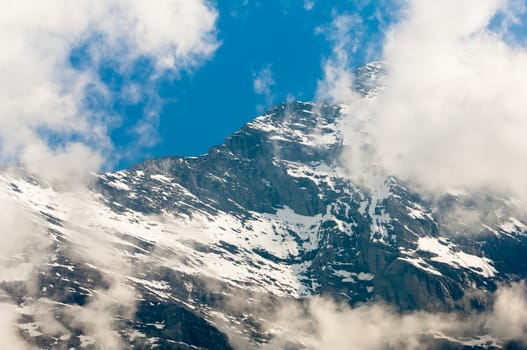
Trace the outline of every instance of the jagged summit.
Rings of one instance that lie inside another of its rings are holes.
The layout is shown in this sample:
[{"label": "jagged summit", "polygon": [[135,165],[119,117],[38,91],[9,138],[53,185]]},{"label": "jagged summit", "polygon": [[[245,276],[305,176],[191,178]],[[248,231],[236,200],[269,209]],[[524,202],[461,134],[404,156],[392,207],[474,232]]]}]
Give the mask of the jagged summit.
[{"label": "jagged summit", "polygon": [[[266,212],[273,212],[285,206],[293,207],[299,214],[313,214],[325,212],[316,184],[301,179],[300,174],[310,174],[313,178],[318,177],[317,182],[332,181],[338,176],[337,164],[341,142],[341,136],[336,122],[340,115],[338,106],[320,106],[312,103],[294,102],[278,106],[249,123],[227,138],[223,145],[212,147],[208,154],[198,157],[168,157],[150,160],[134,167],[135,173],[128,171],[118,172],[129,176],[133,182],[133,174],[152,173],[159,173],[174,179],[197,198],[211,206],[235,213],[241,210],[252,210]],[[159,206],[145,206],[151,210],[173,207],[168,198],[158,198]],[[127,206],[142,207],[137,202],[143,199],[138,195],[127,199]],[[296,171],[300,176],[289,176]],[[121,186],[123,191],[130,186]],[[181,191],[180,196],[188,196]],[[113,173],[106,176],[112,179]],[[103,183],[103,188],[109,187]]]}]

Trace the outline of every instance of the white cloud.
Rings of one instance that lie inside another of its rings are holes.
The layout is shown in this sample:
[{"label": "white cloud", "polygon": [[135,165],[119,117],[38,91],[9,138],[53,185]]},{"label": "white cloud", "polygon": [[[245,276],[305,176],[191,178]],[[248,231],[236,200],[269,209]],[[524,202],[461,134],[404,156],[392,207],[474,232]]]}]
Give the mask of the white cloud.
[{"label": "white cloud", "polygon": [[275,83],[273,77],[272,71],[270,66],[268,65],[257,73],[252,74],[254,75],[253,87],[255,92],[259,94],[269,95],[271,92],[270,90],[272,85]]},{"label": "white cloud", "polygon": [[364,29],[362,19],[356,15],[346,15],[337,15],[329,26],[317,28],[316,32],[320,34],[324,34],[329,41],[333,44],[332,55],[323,63],[324,79],[318,82],[317,98],[323,100],[330,99],[337,103],[343,103],[357,99],[353,90],[353,74],[349,68],[352,64],[352,58],[359,48],[364,35]]},{"label": "white cloud", "polygon": [[527,132],[527,119],[523,116],[527,103],[522,93],[527,87],[527,82],[522,77],[527,75],[527,50],[520,48],[511,48],[499,37],[485,28],[490,20],[503,5],[502,1],[446,1],[440,3],[418,2],[412,3],[408,20],[395,27],[389,35],[385,47],[385,57],[389,72],[386,92],[380,95],[378,102],[374,107],[374,135],[380,163],[391,172],[431,188],[447,189],[452,187],[474,189],[481,187],[490,187],[496,190],[503,190],[510,185],[515,192],[527,195],[527,183],[520,173],[526,170],[521,160],[527,157],[527,144],[523,135]]},{"label": "white cloud", "polygon": [[24,207],[7,195],[4,191],[0,191],[0,223],[1,227],[0,236],[2,243],[0,247],[0,281],[11,281],[28,278],[33,271],[34,268],[40,266],[46,259],[46,250],[52,245],[43,224],[45,219],[31,215],[31,211]]},{"label": "white cloud", "polygon": [[[46,232],[38,218],[32,217],[31,213],[9,197],[4,192],[0,192],[0,223],[1,227],[0,236],[2,243],[0,247],[0,281],[7,282],[29,279],[35,268],[41,267],[47,260],[46,253],[51,244],[50,240],[46,236]],[[20,336],[16,322],[19,317],[16,306],[7,299],[4,292],[0,288],[0,343],[0,347],[14,349],[32,349],[33,347],[26,344]]]},{"label": "white cloud", "polygon": [[[367,121],[366,129],[360,131],[369,139],[361,139],[365,153],[356,147],[346,161],[350,166],[350,173],[359,176],[372,166],[378,166],[388,173],[410,181],[430,191],[442,191],[453,188],[472,190],[484,188],[500,191],[511,191],[526,198],[527,194],[526,166],[527,152],[527,119],[524,114],[527,104],[524,93],[527,89],[527,51],[524,47],[508,44],[504,32],[491,31],[488,26],[496,15],[510,12],[510,3],[502,0],[425,1],[409,0],[402,18],[387,34],[384,46],[384,59],[388,72],[385,89],[375,100],[365,101],[352,92],[343,95],[350,83],[333,91],[326,86],[350,74],[349,66],[338,66],[339,70],[328,77],[329,82],[320,90],[338,102],[348,104],[352,119]],[[346,48],[341,49],[337,41],[335,45],[336,55],[346,55]],[[357,130],[347,129],[348,139],[357,137]],[[510,16],[505,16],[504,22],[510,23]]]},{"label": "white cloud", "polygon": [[17,318],[19,316],[16,310],[16,307],[11,304],[0,303],[0,326],[2,330],[0,340],[0,345],[2,348],[11,349],[22,350],[31,349],[35,349],[35,348],[24,342],[20,335],[18,334],[19,330],[14,322]]},{"label": "white cloud", "polygon": [[304,0],[304,2],[303,6],[306,11],[311,11],[314,7],[316,3],[312,0]]},{"label": "white cloud", "polygon": [[[37,156],[43,154],[59,158],[76,150],[82,151],[77,159],[70,157],[68,162],[62,162],[55,173],[68,167],[83,167],[82,157],[89,151],[94,153],[89,159],[101,158],[89,166],[95,171],[105,158],[95,154],[107,151],[112,147],[108,137],[108,128],[115,116],[88,109],[85,103],[87,86],[108,100],[112,96],[98,78],[97,71],[102,61],[111,61],[125,73],[132,68],[131,63],[140,56],[152,59],[156,68],[151,78],[154,79],[165,71],[177,71],[195,67],[212,54],[218,45],[215,36],[216,11],[203,0],[162,0],[152,3],[136,0],[131,1],[113,0],[82,0],[78,1],[54,0],[43,2],[23,0],[2,5],[0,13],[0,39],[3,48],[0,60],[0,70],[2,77],[0,84],[0,155],[3,162],[18,162],[30,168],[43,167],[53,167],[53,161],[49,165]],[[79,70],[73,68],[69,61],[70,50],[86,44],[90,63]],[[127,94],[137,100],[138,91],[129,90]],[[51,135],[52,142],[42,135]],[[31,152],[31,157],[22,156]]]},{"label": "white cloud", "polygon": [[301,344],[308,349],[326,349],[339,350],[349,349],[376,350],[390,348],[413,350],[427,348],[432,345],[428,342],[433,334],[438,335],[442,334],[443,338],[458,341],[474,340],[483,335],[491,338],[482,338],[481,343],[493,338],[499,343],[514,340],[526,343],[525,330],[527,326],[527,296],[524,284],[519,283],[508,286],[501,286],[496,293],[493,308],[490,312],[465,315],[454,313],[439,313],[417,312],[401,314],[384,304],[377,302],[352,308],[320,297],[313,298],[304,306],[292,303],[279,308],[271,323],[273,329],[278,330],[278,334],[265,348],[271,349],[284,348],[289,344]]},{"label": "white cloud", "polygon": [[124,284],[118,283],[114,283],[109,290],[99,292],[91,299],[89,304],[82,306],[75,306],[68,311],[73,319],[73,325],[82,329],[85,335],[92,336],[97,344],[101,344],[103,348],[112,349],[125,349],[126,347],[119,335],[113,328],[113,324],[117,314],[121,317],[131,318],[135,310],[132,306],[136,296],[133,290]]},{"label": "white cloud", "polygon": [[513,339],[521,341],[527,346],[527,291],[525,283],[515,283],[509,287],[503,287],[498,289],[492,311],[491,316],[486,318],[485,325],[487,328],[492,330],[493,334],[503,339]]},{"label": "white cloud", "polygon": [[273,73],[271,69],[271,65],[267,65],[267,66],[263,68],[259,71],[257,73],[253,72],[253,88],[255,93],[259,94],[264,95],[266,103],[266,108],[272,104],[274,97],[271,90],[272,86],[275,85],[275,81],[273,77]]}]

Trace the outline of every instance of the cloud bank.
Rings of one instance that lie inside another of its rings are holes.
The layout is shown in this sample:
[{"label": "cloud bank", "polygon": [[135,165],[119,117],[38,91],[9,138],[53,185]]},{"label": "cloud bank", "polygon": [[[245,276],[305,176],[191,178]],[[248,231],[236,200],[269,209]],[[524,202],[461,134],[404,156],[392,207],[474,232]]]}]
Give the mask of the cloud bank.
[{"label": "cloud bank", "polygon": [[486,313],[468,315],[463,317],[455,313],[445,314],[434,314],[423,312],[404,314],[397,313],[387,306],[381,303],[368,304],[352,308],[346,305],[339,305],[329,300],[318,297],[311,300],[304,308],[295,303],[282,307],[273,320],[273,329],[278,330],[277,336],[264,349],[294,348],[293,344],[300,344],[308,349],[330,349],[334,350],[355,349],[367,350],[394,349],[404,349],[408,350],[434,348],[431,342],[433,338],[447,340],[452,342],[469,346],[482,345],[487,342],[501,345],[514,341],[527,345],[527,296],[524,284],[515,284],[500,287],[496,294],[493,309]]},{"label": "cloud bank", "polygon": [[[527,198],[527,181],[524,175],[527,156],[527,125],[525,92],[527,88],[527,48],[510,40],[510,27],[521,25],[521,8],[515,1],[489,0],[475,0],[417,1],[410,0],[402,7],[400,20],[387,31],[383,48],[383,57],[387,73],[384,90],[375,99],[364,99],[354,91],[350,67],[344,64],[327,66],[325,79],[320,87],[319,94],[348,106],[352,127],[345,130],[349,139],[363,138],[357,142],[362,145],[346,156],[353,178],[359,179],[374,168],[414,183],[422,188],[432,192],[454,189],[472,190],[489,189],[495,191],[512,193],[523,198]],[[333,57],[347,57],[350,48],[340,48],[337,40]],[[357,124],[366,124],[361,130],[357,131]]]},{"label": "cloud bank", "polygon": [[[194,68],[213,53],[218,45],[216,38],[217,11],[201,0],[161,0],[152,4],[137,0],[129,1],[84,0],[78,1],[55,0],[44,2],[22,0],[2,6],[0,14],[0,39],[3,49],[0,65],[2,80],[0,84],[0,160],[3,165],[17,163],[49,180],[70,178],[71,172],[86,173],[96,170],[106,160],[103,154],[112,149],[109,131],[122,117],[97,106],[102,106],[113,97],[111,89],[100,79],[100,68],[111,63],[124,77],[134,69],[133,63],[140,59],[151,61],[153,68],[146,79],[153,80],[163,74]],[[148,93],[135,85],[135,96]],[[125,78],[123,90],[133,91],[132,87]]]}]

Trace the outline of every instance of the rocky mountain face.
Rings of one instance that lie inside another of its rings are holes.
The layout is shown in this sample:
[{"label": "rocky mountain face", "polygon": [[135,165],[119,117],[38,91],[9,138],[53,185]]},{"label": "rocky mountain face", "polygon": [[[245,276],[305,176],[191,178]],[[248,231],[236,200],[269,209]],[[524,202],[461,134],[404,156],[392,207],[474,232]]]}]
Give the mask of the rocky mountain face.
[{"label": "rocky mountain face", "polygon": [[[423,198],[408,185],[393,177],[379,178],[375,186],[364,187],[353,183],[342,163],[342,153],[347,146],[341,133],[345,114],[340,106],[295,102],[274,107],[227,138],[223,145],[212,147],[207,154],[197,157],[170,157],[148,160],[132,169],[96,175],[89,188],[73,193],[42,182],[20,171],[5,171],[0,178],[2,188],[22,216],[31,222],[29,238],[15,257],[4,260],[0,277],[0,297],[16,314],[17,333],[25,343],[42,348],[131,348],[206,349],[259,348],[270,342],[280,330],[273,329],[269,315],[285,301],[301,302],[317,294],[351,305],[382,300],[400,311],[469,312],[488,309],[498,284],[525,279],[527,272],[527,227],[523,214],[507,199],[479,193],[448,193],[432,200]],[[360,68],[357,90],[373,99],[384,69],[378,63]],[[433,348],[490,348],[509,345],[502,343],[469,343],[439,337]],[[291,349],[310,348],[304,344],[289,344]]]}]

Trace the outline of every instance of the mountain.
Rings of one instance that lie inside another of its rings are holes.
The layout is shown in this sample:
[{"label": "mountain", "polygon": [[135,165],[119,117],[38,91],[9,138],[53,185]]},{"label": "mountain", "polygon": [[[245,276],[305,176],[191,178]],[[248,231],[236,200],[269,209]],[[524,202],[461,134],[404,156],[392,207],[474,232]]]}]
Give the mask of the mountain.
[{"label": "mountain", "polygon": [[[73,191],[47,183],[19,169],[3,171],[0,183],[17,216],[14,225],[6,227],[25,240],[15,245],[16,253],[3,259],[0,274],[0,299],[14,311],[18,334],[27,343],[42,348],[126,348],[206,349],[261,348],[281,334],[273,325],[271,315],[287,303],[301,303],[317,295],[353,306],[382,301],[403,313],[415,311],[472,313],[490,310],[494,293],[501,284],[521,281],[527,277],[527,227],[525,217],[509,199],[482,193],[447,193],[435,199],[425,198],[395,177],[380,177],[367,187],[352,182],[341,157],[349,146],[342,135],[346,115],[342,106],[293,101],[271,108],[202,156],[149,159],[131,169],[94,175],[87,189]],[[521,344],[485,337],[455,339],[436,333],[428,344],[430,348],[521,348]],[[376,63],[359,68],[356,90],[371,99],[382,86],[383,65]],[[310,348],[309,344],[289,343],[288,349]]]}]

